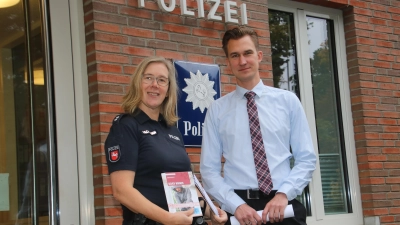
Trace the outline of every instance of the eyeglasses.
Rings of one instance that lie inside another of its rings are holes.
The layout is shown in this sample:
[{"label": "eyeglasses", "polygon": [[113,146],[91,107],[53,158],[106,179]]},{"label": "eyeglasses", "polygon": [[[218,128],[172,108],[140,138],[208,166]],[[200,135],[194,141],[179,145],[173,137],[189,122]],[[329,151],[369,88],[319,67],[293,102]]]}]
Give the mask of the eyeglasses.
[{"label": "eyeglasses", "polygon": [[166,86],[170,83],[169,82],[168,78],[162,77],[154,77],[153,75],[147,74],[143,74],[143,75],[142,79],[144,83],[148,84],[152,84],[154,81],[155,80],[156,80],[158,85],[162,86]]}]

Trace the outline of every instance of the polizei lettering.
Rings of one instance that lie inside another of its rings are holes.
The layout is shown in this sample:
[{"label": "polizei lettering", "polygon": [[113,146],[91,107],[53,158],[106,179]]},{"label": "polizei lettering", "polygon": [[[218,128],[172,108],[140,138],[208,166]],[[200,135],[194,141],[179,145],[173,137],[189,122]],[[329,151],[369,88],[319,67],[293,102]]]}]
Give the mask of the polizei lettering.
[{"label": "polizei lettering", "polygon": [[189,133],[193,136],[202,136],[202,132],[204,127],[204,123],[198,122],[192,126],[192,123],[189,121],[183,121],[184,125],[184,136],[188,136],[189,134],[187,133]]},{"label": "polizei lettering", "polygon": [[168,134],[170,138],[174,139],[179,141],[180,139],[176,136],[169,134]]},{"label": "polizei lettering", "polygon": [[[194,11],[198,12],[197,18],[205,18],[204,4],[204,0],[197,0],[197,9],[193,11],[188,10],[186,0],[163,0],[157,0],[158,5],[161,10],[165,12],[171,12],[175,9],[176,1],[180,1],[181,15],[188,16],[195,16]],[[223,3],[224,9],[224,15],[226,23],[234,23],[238,24],[239,23],[238,19],[233,18],[236,14],[238,17],[237,7],[238,9],[236,1],[230,1],[228,0]],[[216,14],[217,10],[221,3],[220,0],[205,0],[210,3],[211,3],[211,7],[209,13],[208,11],[207,20],[222,21],[222,17],[217,15]],[[242,3],[239,7],[240,11],[241,24],[244,25],[248,24],[247,17],[247,13],[246,4]],[[138,0],[138,8],[145,8],[145,0]],[[168,6],[166,2],[166,1],[168,2]]]}]

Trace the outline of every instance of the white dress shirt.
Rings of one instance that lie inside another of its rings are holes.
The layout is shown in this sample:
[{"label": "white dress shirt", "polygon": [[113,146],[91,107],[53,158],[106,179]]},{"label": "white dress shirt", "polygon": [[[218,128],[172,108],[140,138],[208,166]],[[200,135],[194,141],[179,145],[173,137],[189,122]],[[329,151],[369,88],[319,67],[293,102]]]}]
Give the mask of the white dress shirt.
[{"label": "white dress shirt", "polygon": [[[223,210],[233,214],[238,206],[245,203],[234,191],[234,189],[247,189],[258,188],[258,184],[253,155],[247,110],[247,100],[244,95],[248,90],[236,85],[236,90],[213,102],[206,115],[203,134],[200,167],[204,188],[220,205]],[[273,189],[286,194],[290,201],[302,192],[311,179],[316,163],[316,158],[306,117],[301,104],[297,96],[288,91],[266,86],[261,81],[252,91],[256,93],[255,101],[257,106],[264,145],[273,183]],[[226,159],[223,171],[224,177],[221,176],[221,155]],[[290,169],[290,160],[293,156],[295,160],[294,168]]]}]

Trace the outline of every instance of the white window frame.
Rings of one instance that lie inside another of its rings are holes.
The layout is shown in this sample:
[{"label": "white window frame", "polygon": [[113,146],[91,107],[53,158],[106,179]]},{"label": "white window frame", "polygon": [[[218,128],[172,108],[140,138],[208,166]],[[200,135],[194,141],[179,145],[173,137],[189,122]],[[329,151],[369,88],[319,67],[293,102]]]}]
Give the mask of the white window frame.
[{"label": "white window frame", "polygon": [[95,225],[94,210],[93,169],[92,160],[88,87],[88,81],[86,59],[86,53],[83,5],[82,1],[51,0],[49,3],[51,34],[50,32],[52,49],[54,89],[56,141],[57,161],[58,170],[59,224],[77,225],[82,224]]},{"label": "white window frame", "polygon": [[347,224],[362,225],[363,221],[357,161],[355,147],[352,113],[351,109],[350,92],[347,69],[346,49],[342,11],[334,9],[317,6],[285,0],[268,0],[268,8],[271,9],[293,13],[296,42],[297,62],[298,67],[300,91],[301,101],[308,119],[311,132],[316,153],[318,156],[318,150],[316,124],[315,119],[311,76],[310,67],[306,21],[306,16],[310,16],[333,20],[334,24],[335,41],[339,84],[340,98],[342,111],[344,139],[345,143],[348,173],[353,213],[329,215],[325,215],[322,191],[321,173],[318,159],[317,164],[317,168],[313,174],[313,178],[309,186],[311,201],[312,216],[307,218],[307,224],[312,225],[328,225]]}]

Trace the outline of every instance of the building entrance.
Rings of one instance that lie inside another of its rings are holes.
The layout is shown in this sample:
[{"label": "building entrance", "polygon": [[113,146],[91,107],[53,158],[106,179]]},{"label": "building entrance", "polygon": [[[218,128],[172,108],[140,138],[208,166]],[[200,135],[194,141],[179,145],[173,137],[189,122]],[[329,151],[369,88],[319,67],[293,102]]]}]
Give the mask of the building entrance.
[{"label": "building entrance", "polygon": [[55,168],[52,143],[53,139],[53,134],[50,128],[52,124],[52,104],[50,100],[51,92],[51,87],[46,77],[46,51],[43,30],[43,16],[41,1],[35,0],[8,0],[0,2],[0,225],[45,225],[50,224],[50,216],[56,202],[55,184],[53,176]]}]

